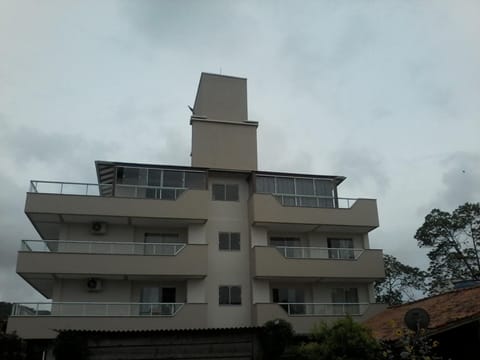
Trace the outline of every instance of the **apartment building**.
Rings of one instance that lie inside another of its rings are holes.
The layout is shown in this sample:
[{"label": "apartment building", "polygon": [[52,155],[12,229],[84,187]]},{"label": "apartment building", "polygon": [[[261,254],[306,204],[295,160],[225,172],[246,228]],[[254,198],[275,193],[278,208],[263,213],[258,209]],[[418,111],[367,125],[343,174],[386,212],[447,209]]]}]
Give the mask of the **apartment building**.
[{"label": "apartment building", "polygon": [[360,322],[378,311],[372,282],[384,276],[382,251],[369,248],[369,232],[379,226],[376,199],[352,199],[339,196],[339,187],[346,177],[262,171],[257,168],[257,122],[248,120],[246,79],[202,73],[190,121],[192,132],[191,166],[179,166],[95,161],[98,184],[41,181],[34,180],[26,197],[25,212],[40,236],[41,240],[23,240],[17,263],[17,273],[46,298],[48,303],[16,303],[7,328],[27,339],[53,339],[59,330],[129,331],[136,330],[225,329],[255,327],[277,318],[288,320],[298,333],[307,333],[316,322],[337,319],[349,314]]}]

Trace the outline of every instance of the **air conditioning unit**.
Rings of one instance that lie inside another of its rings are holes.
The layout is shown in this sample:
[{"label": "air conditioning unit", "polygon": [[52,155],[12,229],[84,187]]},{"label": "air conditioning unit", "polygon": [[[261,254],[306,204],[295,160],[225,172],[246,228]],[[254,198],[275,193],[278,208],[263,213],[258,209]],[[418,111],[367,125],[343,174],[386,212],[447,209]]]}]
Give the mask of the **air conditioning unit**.
[{"label": "air conditioning unit", "polygon": [[103,222],[93,222],[91,225],[91,233],[95,235],[102,235],[106,234],[107,230],[107,224]]},{"label": "air conditioning unit", "polygon": [[87,288],[89,292],[98,292],[102,290],[102,280],[97,278],[89,278],[87,281]]}]

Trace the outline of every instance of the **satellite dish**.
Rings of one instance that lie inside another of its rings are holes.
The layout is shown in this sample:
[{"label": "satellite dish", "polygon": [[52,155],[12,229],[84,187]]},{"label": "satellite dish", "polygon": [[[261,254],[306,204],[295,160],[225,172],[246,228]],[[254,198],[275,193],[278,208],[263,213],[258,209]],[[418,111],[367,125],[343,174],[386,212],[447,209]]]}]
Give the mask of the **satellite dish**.
[{"label": "satellite dish", "polygon": [[406,325],[410,330],[414,331],[418,331],[421,329],[426,329],[428,326],[430,321],[430,317],[427,311],[422,308],[414,308],[409,310],[408,310],[404,317],[404,321]]}]

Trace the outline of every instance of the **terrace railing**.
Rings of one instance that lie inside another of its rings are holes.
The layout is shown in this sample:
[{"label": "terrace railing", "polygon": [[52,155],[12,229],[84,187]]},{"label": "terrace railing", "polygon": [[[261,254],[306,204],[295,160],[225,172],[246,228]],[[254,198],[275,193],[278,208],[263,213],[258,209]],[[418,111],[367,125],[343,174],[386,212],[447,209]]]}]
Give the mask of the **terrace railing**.
[{"label": "terrace railing", "polygon": [[366,249],[350,248],[335,248],[313,247],[305,247],[283,246],[276,246],[276,247],[284,257],[288,258],[307,259],[330,259],[353,260],[357,259]]},{"label": "terrace railing", "polygon": [[144,316],[173,316],[183,307],[184,303],[126,303],[80,302],[50,302],[39,303],[30,302],[26,303],[15,303],[12,308],[11,316],[15,317],[28,316],[47,316],[90,317],[94,316],[115,317]]},{"label": "terrace railing", "polygon": [[115,184],[117,185],[109,184],[83,183],[79,182],[67,182],[49,181],[31,180],[29,192],[38,193],[72,195],[99,196],[110,197],[108,196],[139,198],[147,198],[167,200],[176,200],[188,188],[180,187],[163,187],[143,185]]},{"label": "terrace railing", "polygon": [[116,242],[94,241],[51,240],[22,240],[21,251],[34,252],[67,253],[94,254],[132,255],[145,255],[168,256],[175,256],[186,247],[186,243],[154,243],[132,242]]},{"label": "terrace railing", "polygon": [[287,313],[290,316],[333,316],[356,315],[361,315],[365,313],[369,305],[368,303],[278,303]]}]

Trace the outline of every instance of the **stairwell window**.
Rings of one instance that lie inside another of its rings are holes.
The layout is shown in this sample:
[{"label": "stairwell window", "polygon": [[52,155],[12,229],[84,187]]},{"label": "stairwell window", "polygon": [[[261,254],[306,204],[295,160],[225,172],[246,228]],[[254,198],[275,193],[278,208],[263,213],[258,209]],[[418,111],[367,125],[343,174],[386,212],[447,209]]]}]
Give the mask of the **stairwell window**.
[{"label": "stairwell window", "polygon": [[239,199],[239,188],[238,184],[213,184],[212,187],[212,199],[216,201],[238,201]]},{"label": "stairwell window", "polygon": [[219,232],[219,250],[233,251],[237,251],[240,250],[240,233]]},{"label": "stairwell window", "polygon": [[239,286],[220,286],[219,289],[219,305],[241,305],[241,287]]}]

